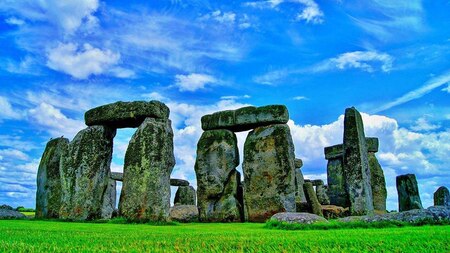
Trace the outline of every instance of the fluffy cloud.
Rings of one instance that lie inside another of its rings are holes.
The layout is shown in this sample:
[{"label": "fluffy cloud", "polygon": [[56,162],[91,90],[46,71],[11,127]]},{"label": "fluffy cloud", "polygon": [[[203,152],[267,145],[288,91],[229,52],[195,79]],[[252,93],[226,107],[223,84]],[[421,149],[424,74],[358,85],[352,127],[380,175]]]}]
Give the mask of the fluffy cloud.
[{"label": "fluffy cloud", "polygon": [[206,85],[210,84],[209,85],[218,83],[218,80],[214,77],[210,75],[204,74],[192,73],[188,75],[176,75],[175,78],[176,79],[174,85],[181,91],[195,91],[200,89],[204,89]]},{"label": "fluffy cloud", "polygon": [[352,68],[357,69],[368,72],[374,72],[377,68],[375,65],[377,63],[379,64],[378,68],[383,72],[389,72],[392,68],[394,58],[386,53],[381,53],[374,51],[355,51],[353,52],[348,52],[338,55],[337,57],[328,59],[314,67],[313,70],[317,72],[322,72],[335,69],[343,70]]},{"label": "fluffy cloud", "polygon": [[9,149],[0,149],[0,155],[2,158],[2,160],[27,160],[29,159],[28,155],[21,151],[20,150],[8,148]]},{"label": "fluffy cloud", "polygon": [[79,79],[85,79],[94,74],[98,75],[108,71],[108,69],[119,61],[121,55],[108,50],[102,50],[94,47],[89,44],[84,44],[81,50],[78,47],[78,45],[71,43],[66,44],[60,44],[56,47],[50,50],[47,57],[48,57],[47,66],[52,69],[63,72]]},{"label": "fluffy cloud", "polygon": [[13,108],[11,104],[6,97],[0,96],[0,121],[3,119],[19,119],[22,117],[21,113],[17,110]]}]

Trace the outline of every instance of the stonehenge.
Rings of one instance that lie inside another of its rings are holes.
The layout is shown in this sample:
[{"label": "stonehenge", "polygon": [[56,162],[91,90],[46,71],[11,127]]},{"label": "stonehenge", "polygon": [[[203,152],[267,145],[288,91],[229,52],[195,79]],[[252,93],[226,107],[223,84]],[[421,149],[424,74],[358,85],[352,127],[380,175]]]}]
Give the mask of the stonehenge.
[{"label": "stonehenge", "polygon": [[[56,218],[70,220],[110,219],[114,214],[129,220],[142,222],[175,220],[185,222],[197,221],[208,222],[264,222],[277,213],[290,212],[308,212],[323,216],[324,212],[329,216],[382,214],[386,212],[386,184],[383,171],[376,157],[379,147],[379,138],[366,137],[361,115],[354,107],[345,110],[343,140],[342,144],[325,147],[324,152],[327,163],[327,184],[321,179],[305,180],[302,171],[303,161],[295,156],[295,149],[288,123],[289,113],[284,105],[252,106],[205,115],[201,119],[202,134],[198,141],[194,168],[197,184],[195,189],[187,180],[170,177],[175,165],[173,133],[169,107],[158,101],[136,101],[132,102],[116,102],[88,110],[85,114],[86,128],[79,131],[71,141],[63,137],[52,139],[47,143],[39,165],[37,176],[36,218]],[[399,211],[422,208],[415,176],[410,174],[397,177],[397,189],[399,197]],[[123,172],[111,172],[111,166],[114,138],[118,128],[136,128],[125,153]],[[441,186],[434,194],[435,205],[449,206],[449,190]],[[244,144],[242,163],[242,176],[238,169],[240,161],[236,132],[249,131]],[[122,182],[122,189],[116,210],[116,181]],[[171,186],[177,187],[174,199],[174,206],[170,206]]]}]

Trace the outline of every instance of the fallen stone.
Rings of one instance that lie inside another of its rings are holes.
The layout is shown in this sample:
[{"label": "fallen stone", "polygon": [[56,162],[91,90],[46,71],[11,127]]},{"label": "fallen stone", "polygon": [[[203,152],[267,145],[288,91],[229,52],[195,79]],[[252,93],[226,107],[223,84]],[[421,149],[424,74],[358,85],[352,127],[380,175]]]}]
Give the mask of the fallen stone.
[{"label": "fallen stone", "polygon": [[61,205],[62,191],[61,187],[60,164],[62,154],[66,151],[69,141],[67,138],[57,138],[49,141],[41,158],[38,170],[37,177],[36,204],[35,218],[58,218]]},{"label": "fallen stone", "polygon": [[328,222],[326,219],[320,216],[314,214],[308,213],[288,212],[281,212],[283,213],[278,213],[272,216],[271,220],[275,221],[291,223],[304,224],[310,224],[318,222]]},{"label": "fallen stone", "polygon": [[170,212],[169,216],[172,221],[182,222],[184,223],[191,222],[195,222],[199,221],[199,214],[197,206],[193,205],[177,205],[170,208]]},{"label": "fallen stone", "polygon": [[343,158],[344,166],[343,165],[346,191],[348,194],[350,205],[350,211],[351,215],[359,215],[372,214],[374,210],[371,183],[370,173],[366,143],[363,122],[360,114],[354,107],[346,109],[344,121],[344,160]]},{"label": "fallen stone", "polygon": [[236,134],[228,130],[210,130],[203,133],[197,145],[197,156],[195,165],[195,169],[197,181],[197,203],[199,211],[199,220],[211,222],[216,221],[222,222],[229,221],[241,221],[243,216],[242,210],[242,200],[238,195],[238,187],[240,180],[240,175],[236,169],[239,163],[239,157]]},{"label": "fallen stone", "polygon": [[166,221],[169,215],[170,201],[170,175],[175,164],[175,159],[173,151],[173,133],[170,120],[163,121],[152,118],[147,118],[139,127],[131,139],[125,155],[124,166],[123,184],[119,204],[119,214],[129,220],[150,221]]},{"label": "fallen stone", "polygon": [[444,186],[442,186],[438,188],[434,194],[434,205],[437,206],[450,206],[450,195],[449,190]]},{"label": "fallen stone", "polygon": [[174,200],[174,205],[196,205],[196,193],[195,189],[191,186],[179,186],[176,192]]},{"label": "fallen stone", "polygon": [[[379,214],[386,212],[386,203],[387,193],[386,184],[385,180],[384,173],[374,153],[369,150],[368,155],[369,166],[371,177],[371,186],[372,190],[373,200],[374,211]],[[379,139],[375,138],[371,138],[374,139]]]},{"label": "fallen stone", "polygon": [[314,214],[321,216],[323,216],[321,206],[317,198],[317,196],[314,190],[314,188],[311,182],[305,182],[304,187],[305,194],[306,196],[307,202],[309,205],[309,211]]},{"label": "fallen stone", "polygon": [[172,179],[171,177],[170,181],[170,185],[173,186],[189,186],[189,181],[181,179]]},{"label": "fallen stone", "polygon": [[323,205],[321,206],[322,212],[323,214],[326,219],[334,219],[347,216],[349,211],[349,209],[348,207],[346,208],[338,206],[332,205]]},{"label": "fallen stone", "polygon": [[396,183],[398,195],[399,210],[400,212],[415,209],[423,209],[422,203],[420,198],[419,191],[416,178],[414,174],[408,174],[404,175],[396,176]]},{"label": "fallen stone", "polygon": [[119,172],[111,172],[111,179],[114,180],[119,181],[123,181],[123,173]]},{"label": "fallen stone", "polygon": [[446,220],[449,221],[450,219],[450,207],[446,206],[432,206],[426,209],[418,209],[410,210],[402,212],[396,212],[377,215],[357,216],[349,217],[338,219],[339,222],[346,222],[361,221],[368,222],[393,221],[407,222],[411,223],[415,223],[423,221],[432,221],[437,222]]},{"label": "fallen stone", "polygon": [[255,222],[263,222],[270,218],[273,214],[281,212],[296,212],[295,196],[296,194],[295,184],[294,147],[290,131],[288,126],[284,124],[278,124],[263,127],[259,127],[250,132],[247,137],[244,146],[244,160],[243,164],[244,180],[244,198],[247,220]]},{"label": "fallen stone", "polygon": [[60,172],[62,188],[62,194],[61,207],[59,215],[61,219],[83,220],[104,219],[110,219],[115,206],[111,201],[110,196],[115,193],[115,189],[111,187],[110,176],[110,165],[112,157],[113,145],[113,139],[117,130],[104,126],[92,126],[80,131],[70,143],[61,158],[61,163]]},{"label": "fallen stone", "polygon": [[0,219],[26,219],[27,217],[23,214],[15,210],[4,209],[0,209]]},{"label": "fallen stone", "polygon": [[283,105],[268,105],[270,106],[255,107],[251,106],[242,108],[235,110],[220,111],[209,115],[206,115],[201,118],[202,128],[204,130],[227,129],[231,131],[237,132],[250,130],[259,127],[274,124],[284,124],[288,122],[289,116],[287,108]]},{"label": "fallen stone", "polygon": [[154,100],[149,102],[145,101],[123,102],[117,102],[101,106],[88,110],[85,114],[85,122],[87,126],[99,125],[103,125],[115,128],[124,128],[129,127],[134,128],[140,126],[146,118],[153,118],[167,120],[170,112],[168,107],[164,104]]}]

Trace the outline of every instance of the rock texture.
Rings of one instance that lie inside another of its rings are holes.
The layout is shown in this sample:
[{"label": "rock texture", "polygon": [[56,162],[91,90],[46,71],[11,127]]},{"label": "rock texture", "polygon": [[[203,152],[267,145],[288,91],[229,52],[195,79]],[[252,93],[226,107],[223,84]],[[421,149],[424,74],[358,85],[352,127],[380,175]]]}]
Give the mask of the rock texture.
[{"label": "rock texture", "polygon": [[0,209],[0,219],[26,219],[27,217],[23,214],[15,210],[4,209]]},{"label": "rock texture", "polygon": [[296,211],[295,198],[296,191],[295,187],[294,146],[288,125],[279,124],[262,127],[258,127],[249,133],[245,142],[244,149],[244,155],[243,170],[245,179],[244,194],[244,200],[248,221],[262,222],[266,220],[276,213],[283,212],[292,212]]},{"label": "rock texture", "polygon": [[126,102],[119,101],[114,103],[105,105],[88,110],[85,114],[85,121],[87,126],[100,125],[105,125],[113,128],[138,127],[147,118],[153,118],[167,120],[170,112],[168,107],[159,101],[152,101],[148,102],[144,101]]},{"label": "rock texture", "polygon": [[423,209],[422,204],[420,197],[416,178],[414,174],[407,174],[405,175],[401,175],[396,177],[396,183],[398,195],[399,210],[400,212],[415,209]]},{"label": "rock texture", "polygon": [[450,206],[450,195],[449,191],[446,187],[442,186],[438,188],[434,194],[434,205],[437,206]]},{"label": "rock texture", "polygon": [[106,219],[111,217],[114,205],[111,201],[110,196],[115,194],[115,189],[111,188],[110,177],[110,165],[112,157],[113,139],[116,133],[115,129],[102,126],[91,126],[79,132],[68,146],[61,159],[60,173],[62,186],[62,198],[59,216],[63,219],[83,220]]},{"label": "rock texture", "polygon": [[210,130],[203,133],[197,145],[197,156],[195,165],[195,169],[197,181],[197,197],[199,213],[199,217],[201,221],[241,221],[243,218],[243,210],[242,197],[239,193],[238,188],[240,181],[240,175],[236,169],[239,163],[239,156],[236,135],[232,132],[228,130]]},{"label": "rock texture", "polygon": [[304,178],[302,173],[301,168],[303,165],[303,163],[301,159],[296,159],[294,160],[295,170],[295,181],[296,197],[295,195],[296,201],[295,199],[296,205],[296,211],[299,212],[306,212],[308,209],[308,205],[304,191],[303,187],[304,183]]},{"label": "rock texture", "polygon": [[183,223],[192,222],[197,222],[199,219],[199,215],[197,206],[193,205],[177,205],[170,208],[170,214],[169,216],[172,221],[183,222]]},{"label": "rock texture", "polygon": [[222,111],[212,114],[203,116],[201,120],[203,130],[226,129],[236,132],[250,130],[261,126],[265,126],[273,124],[284,124],[288,122],[289,116],[287,108],[283,105],[268,105],[270,106],[256,107],[251,106],[242,108],[235,110]]},{"label": "rock texture", "polygon": [[354,107],[346,109],[344,121],[344,160],[344,173],[346,189],[350,201],[350,213],[353,215],[361,215],[374,213],[370,173],[369,164],[367,156],[367,149],[362,118],[359,112]]},{"label": "rock texture", "polygon": [[178,190],[176,192],[174,200],[174,205],[196,205],[196,193],[195,189],[191,186],[179,186]]},{"label": "rock texture", "polygon": [[323,205],[329,205],[330,203],[329,197],[328,197],[326,188],[325,187],[322,181],[322,184],[317,185],[316,188],[316,192],[317,198],[320,204]]},{"label": "rock texture", "polygon": [[283,213],[278,213],[272,216],[271,220],[282,222],[292,223],[305,224],[311,224],[317,222],[328,222],[326,219],[320,216],[314,214],[308,213],[288,212],[281,212]]},{"label": "rock texture", "polygon": [[317,196],[314,190],[313,186],[311,182],[305,182],[304,187],[304,189],[308,205],[309,205],[309,212],[321,216],[323,216],[321,206],[317,198]]},{"label": "rock texture", "polygon": [[354,216],[338,219],[338,221],[343,222],[347,222],[360,221],[369,222],[392,221],[398,221],[412,223],[417,223],[423,221],[432,221],[437,222],[445,220],[450,220],[450,207],[446,206],[433,206],[426,209],[417,209],[400,212],[389,213],[378,215],[358,216]]},{"label": "rock texture", "polygon": [[[371,177],[371,184],[373,199],[373,204],[375,212],[379,214],[386,212],[386,204],[387,192],[385,178],[384,173],[375,155],[375,149],[370,149],[368,153],[368,157],[370,173]],[[376,143],[378,143],[378,138],[370,138],[373,139],[377,139]],[[377,146],[376,150],[378,150],[378,144]]]},{"label": "rock texture", "polygon": [[332,205],[347,207],[350,206],[348,193],[346,189],[343,164],[343,156],[344,152],[342,143],[341,144],[327,147],[324,148],[325,157],[328,161],[327,166],[327,177],[328,189],[327,193],[329,197],[331,206]]},{"label": "rock texture", "polygon": [[131,139],[125,155],[124,166],[123,184],[119,204],[119,211],[120,215],[130,220],[151,221],[164,221],[168,219],[170,204],[170,175],[175,164],[175,160],[173,152],[173,133],[170,120],[160,120],[152,118],[147,118],[139,127]]},{"label": "rock texture", "polygon": [[173,186],[189,186],[189,181],[181,179],[170,179],[170,185]]},{"label": "rock texture", "polygon": [[321,207],[323,215],[326,219],[336,219],[334,218],[344,217],[348,215],[349,208],[348,207],[346,208],[338,206],[332,205],[322,205]]},{"label": "rock texture", "polygon": [[117,181],[123,181],[123,173],[117,172],[111,172],[111,179]]},{"label": "rock texture", "polygon": [[67,138],[57,138],[49,141],[46,146],[45,150],[40,161],[37,176],[36,206],[35,218],[58,218],[61,205],[62,190],[61,187],[60,162],[62,154],[66,151],[69,141]]}]

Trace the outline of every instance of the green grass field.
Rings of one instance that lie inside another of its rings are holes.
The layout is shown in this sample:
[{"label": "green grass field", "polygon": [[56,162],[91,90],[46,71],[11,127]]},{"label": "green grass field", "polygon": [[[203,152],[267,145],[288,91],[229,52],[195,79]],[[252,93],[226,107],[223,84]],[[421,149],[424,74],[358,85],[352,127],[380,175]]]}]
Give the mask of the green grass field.
[{"label": "green grass field", "polygon": [[450,226],[433,226],[366,229],[305,230],[299,231],[292,231],[269,229],[265,228],[263,224],[250,223],[238,224],[181,224],[173,226],[158,226],[142,224],[81,223],[27,220],[0,220],[0,251],[13,252],[43,252],[56,251],[60,252],[97,251],[109,252],[113,251],[156,252],[428,252],[450,252]]}]

